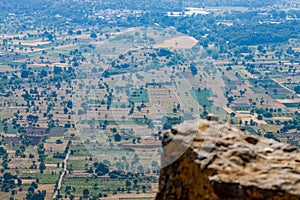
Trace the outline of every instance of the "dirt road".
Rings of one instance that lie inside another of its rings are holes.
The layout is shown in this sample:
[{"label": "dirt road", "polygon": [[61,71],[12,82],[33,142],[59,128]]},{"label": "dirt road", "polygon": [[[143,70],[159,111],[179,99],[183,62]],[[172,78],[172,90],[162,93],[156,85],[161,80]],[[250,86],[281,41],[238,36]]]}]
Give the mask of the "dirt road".
[{"label": "dirt road", "polygon": [[61,185],[63,178],[67,171],[67,162],[69,158],[70,150],[66,155],[65,159],[64,160],[64,169],[60,177],[58,182],[58,186],[53,196],[53,198],[54,200],[57,196],[58,192],[61,188]]}]

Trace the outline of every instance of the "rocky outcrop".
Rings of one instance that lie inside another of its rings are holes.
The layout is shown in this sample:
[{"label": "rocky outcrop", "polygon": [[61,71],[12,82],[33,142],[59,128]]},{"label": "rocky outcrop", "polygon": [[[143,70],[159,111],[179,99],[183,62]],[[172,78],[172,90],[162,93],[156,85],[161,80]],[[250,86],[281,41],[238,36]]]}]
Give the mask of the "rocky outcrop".
[{"label": "rocky outcrop", "polygon": [[175,126],[164,134],[163,141],[162,168],[160,173],[159,186],[159,191],[155,200],[187,200],[220,199],[246,200],[251,199],[262,200],[272,199],[300,200],[300,151],[295,147],[251,134],[230,125],[219,122],[212,118],[205,120],[188,121],[182,124]]}]

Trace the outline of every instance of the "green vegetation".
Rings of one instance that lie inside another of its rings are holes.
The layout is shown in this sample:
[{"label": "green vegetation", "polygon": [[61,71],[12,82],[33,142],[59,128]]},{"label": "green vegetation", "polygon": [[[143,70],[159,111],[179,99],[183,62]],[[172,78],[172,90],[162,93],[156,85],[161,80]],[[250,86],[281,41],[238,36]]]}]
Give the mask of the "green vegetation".
[{"label": "green vegetation", "polygon": [[257,131],[251,127],[247,126],[243,127],[241,128],[243,128],[247,131],[253,134],[258,135]]},{"label": "green vegetation", "polygon": [[141,89],[134,89],[131,91],[130,92],[128,101],[130,102],[137,103],[144,103],[149,102],[149,99],[147,90],[143,88],[139,88]]},{"label": "green vegetation", "polygon": [[299,108],[300,107],[300,103],[283,103],[283,105],[285,105],[287,107],[293,107],[291,108],[295,107],[293,108]]},{"label": "green vegetation", "polygon": [[208,109],[210,109],[212,105],[212,103],[207,99],[211,96],[211,92],[210,91],[206,89],[202,90],[196,89],[198,90],[192,90],[191,93],[193,97],[197,100],[200,105],[206,107]]}]

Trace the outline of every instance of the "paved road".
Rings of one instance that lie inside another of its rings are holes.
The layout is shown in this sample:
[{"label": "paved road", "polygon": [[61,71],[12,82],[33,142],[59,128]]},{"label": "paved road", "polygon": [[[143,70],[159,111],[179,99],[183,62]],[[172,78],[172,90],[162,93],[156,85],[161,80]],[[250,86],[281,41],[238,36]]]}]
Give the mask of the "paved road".
[{"label": "paved road", "polygon": [[69,158],[70,150],[66,155],[66,156],[64,160],[64,169],[59,179],[58,184],[57,190],[55,192],[53,196],[53,198],[54,200],[57,196],[58,192],[61,188],[61,185],[63,178],[67,171],[67,162]]}]

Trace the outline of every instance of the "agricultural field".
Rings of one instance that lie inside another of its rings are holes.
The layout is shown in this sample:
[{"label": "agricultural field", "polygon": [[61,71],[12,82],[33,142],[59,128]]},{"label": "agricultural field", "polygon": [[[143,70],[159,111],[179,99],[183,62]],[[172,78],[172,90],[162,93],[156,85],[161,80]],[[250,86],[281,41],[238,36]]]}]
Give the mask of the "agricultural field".
[{"label": "agricultural field", "polygon": [[[161,143],[164,131],[186,120],[215,115],[222,121],[233,124],[252,133],[299,146],[300,114],[300,77],[299,58],[300,44],[296,37],[295,28],[288,29],[292,38],[284,38],[281,30],[273,37],[265,38],[266,30],[272,35],[275,27],[287,22],[287,27],[292,26],[289,20],[285,20],[282,13],[271,19],[272,26],[262,13],[269,12],[268,8],[252,11],[258,13],[252,16],[247,7],[208,7],[204,10],[196,8],[170,14],[168,4],[164,8],[142,11],[145,7],[138,4],[136,9],[123,9],[128,2],[112,5],[108,2],[74,1],[74,5],[63,1],[57,1],[66,11],[57,11],[43,15],[32,10],[27,14],[2,13],[0,23],[0,74],[1,78],[0,91],[0,173],[1,181],[0,199],[110,199],[145,200],[154,199],[158,189],[158,182],[162,150]],[[266,25],[257,29],[258,39],[253,42],[248,34],[257,20]],[[242,39],[240,33],[242,24],[248,24]],[[79,7],[86,11],[73,13]],[[106,9],[107,6],[122,7],[114,9]],[[39,20],[34,20],[34,15],[40,16]],[[52,8],[59,9],[59,5]],[[294,17],[295,13],[288,16]]]},{"label": "agricultural field", "polygon": [[[173,30],[158,28],[149,28],[146,33],[154,37],[146,39],[139,36],[145,33],[141,27],[134,29],[124,29],[117,32],[111,30],[107,33],[110,37],[93,39],[87,34],[83,33],[79,36],[71,36],[64,34],[57,39],[57,45],[52,42],[37,39],[24,41],[20,40],[11,41],[25,48],[28,46],[34,50],[29,53],[19,47],[20,54],[25,54],[28,61],[21,70],[17,69],[10,76],[17,76],[24,80],[33,89],[27,90],[17,86],[9,96],[1,96],[2,115],[10,109],[12,118],[3,119],[0,127],[3,132],[5,150],[8,155],[8,163],[7,170],[3,170],[3,175],[8,172],[16,179],[21,180],[20,186],[16,186],[13,190],[28,192],[26,188],[33,187],[35,192],[46,190],[45,198],[50,199],[54,197],[78,197],[88,190],[89,195],[100,198],[147,199],[153,199],[156,192],[161,151],[160,144],[163,130],[175,123],[179,123],[187,117],[196,117],[201,105],[194,99],[189,91],[193,91],[193,86],[196,82],[196,76],[192,76],[189,71],[190,62],[181,60],[178,50],[183,58],[184,52],[190,48],[184,46],[171,50],[164,48],[154,48],[145,41],[160,41],[165,45],[163,38],[175,42],[182,42],[182,35]],[[12,62],[25,62],[18,57]],[[170,64],[179,66],[170,69]],[[68,58],[69,65],[64,64]],[[18,200],[18,195],[13,195]],[[127,35],[132,33],[131,38]],[[29,143],[24,145],[25,140]],[[67,76],[67,79],[60,79]]]}]

